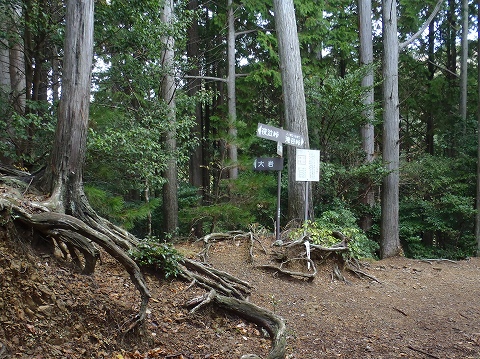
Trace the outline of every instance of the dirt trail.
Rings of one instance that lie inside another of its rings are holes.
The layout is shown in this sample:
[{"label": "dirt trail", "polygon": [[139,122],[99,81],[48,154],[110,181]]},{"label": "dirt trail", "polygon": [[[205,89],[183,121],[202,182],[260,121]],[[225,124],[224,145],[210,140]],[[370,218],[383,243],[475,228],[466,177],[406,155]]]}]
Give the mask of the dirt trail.
[{"label": "dirt trail", "polygon": [[[348,276],[349,284],[331,280],[331,264],[320,265],[317,277],[312,281],[289,278],[255,267],[269,261],[270,257],[256,249],[253,265],[248,262],[247,242],[226,241],[214,244],[210,251],[210,262],[216,267],[249,281],[254,287],[250,301],[274,311],[287,320],[287,359],[344,358],[480,358],[480,258],[456,262],[426,262],[401,258],[370,262],[365,270],[381,282]],[[271,343],[262,329],[227,314],[209,308],[191,316],[182,304],[204,291],[175,280],[164,281],[152,276],[146,276],[152,295],[144,332],[127,335],[121,333],[122,326],[137,310],[139,296],[123,269],[105,254],[93,277],[83,276],[68,264],[45,253],[31,252],[18,243],[14,245],[0,235],[0,358],[167,358],[201,359],[210,358],[232,359],[246,353],[267,354]],[[200,251],[200,244],[186,243],[178,247],[185,253],[192,255]],[[272,248],[266,241],[265,248]]]}]

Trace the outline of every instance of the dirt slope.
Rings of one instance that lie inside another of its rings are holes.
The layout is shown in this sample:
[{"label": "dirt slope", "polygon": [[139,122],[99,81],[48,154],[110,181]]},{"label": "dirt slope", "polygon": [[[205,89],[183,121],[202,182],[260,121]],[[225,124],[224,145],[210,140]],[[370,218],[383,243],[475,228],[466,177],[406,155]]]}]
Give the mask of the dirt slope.
[{"label": "dirt slope", "polygon": [[[210,262],[216,267],[249,281],[254,287],[250,300],[277,313],[286,319],[288,328],[287,355],[288,359],[346,358],[480,358],[480,258],[457,262],[427,262],[398,258],[369,263],[365,270],[381,282],[348,276],[349,284],[331,280],[331,263],[320,265],[317,277],[312,282],[280,276],[255,266],[270,261],[257,247],[253,264],[249,263],[247,242],[226,241],[212,245],[210,252]],[[0,358],[190,358],[239,358],[242,354],[253,353],[264,356],[268,353],[270,342],[263,330],[230,315],[210,308],[191,316],[183,305],[187,300],[204,293],[196,288],[189,288],[189,283],[160,280],[154,276],[148,276],[147,281],[152,293],[148,319],[144,330],[140,333],[122,334],[122,326],[137,309],[139,297],[128,277],[112,259],[105,255],[93,276],[83,276],[68,264],[47,253],[32,252],[29,247],[3,238],[0,232]],[[192,256],[201,250],[200,243],[178,245],[185,254]],[[265,239],[264,246],[270,250],[270,241]]]}]

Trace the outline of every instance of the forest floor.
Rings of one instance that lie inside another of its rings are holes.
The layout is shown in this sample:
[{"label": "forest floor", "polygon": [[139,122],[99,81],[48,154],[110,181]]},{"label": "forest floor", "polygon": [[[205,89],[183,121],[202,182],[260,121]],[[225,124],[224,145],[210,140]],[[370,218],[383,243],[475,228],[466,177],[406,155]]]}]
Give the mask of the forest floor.
[{"label": "forest floor", "polygon": [[[461,261],[424,261],[400,258],[366,262],[363,270],[378,280],[361,278],[345,273],[348,283],[332,279],[332,262],[318,263],[317,277],[312,282],[281,275],[257,267],[270,261],[270,255],[255,247],[253,264],[249,260],[247,241],[230,240],[212,244],[209,262],[216,267],[250,282],[254,286],[249,301],[273,311],[287,321],[287,359],[341,358],[480,358],[480,257]],[[92,276],[85,276],[60,258],[31,248],[17,240],[7,240],[0,229],[0,358],[146,358],[199,359],[209,358],[230,359],[252,352],[265,358],[272,343],[263,329],[209,306],[190,315],[184,302],[205,292],[176,279],[162,280],[153,275],[146,276],[152,296],[145,328],[135,333],[123,334],[123,324],[138,311],[139,296],[125,271],[109,256],[102,254],[102,262]],[[202,250],[202,242],[181,244],[177,246],[185,255],[193,257]],[[269,252],[272,239],[262,238],[263,244]]]}]

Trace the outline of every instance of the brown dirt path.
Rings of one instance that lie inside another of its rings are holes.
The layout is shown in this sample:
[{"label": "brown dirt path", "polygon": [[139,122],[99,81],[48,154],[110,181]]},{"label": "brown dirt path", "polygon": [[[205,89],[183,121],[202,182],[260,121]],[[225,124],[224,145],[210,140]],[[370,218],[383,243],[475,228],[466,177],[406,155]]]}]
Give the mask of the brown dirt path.
[{"label": "brown dirt path", "polygon": [[[366,271],[381,282],[349,277],[350,285],[331,279],[331,268],[328,264],[320,268],[317,278],[312,282],[288,278],[276,278],[270,273],[239,264],[243,262],[232,254],[232,243],[217,244],[217,249],[212,252],[211,260],[214,265],[249,280],[255,287],[251,301],[275,311],[286,319],[289,330],[287,358],[311,358],[480,358],[480,257],[454,263],[449,261],[433,262],[396,258],[368,263]],[[234,253],[242,253],[242,250],[234,249]]]},{"label": "brown dirt path", "polygon": [[[317,277],[311,282],[278,275],[255,267],[271,260],[257,248],[253,264],[248,262],[247,242],[229,240],[214,244],[210,251],[210,262],[216,267],[249,281],[255,287],[249,300],[273,311],[287,320],[287,359],[354,358],[465,358],[480,359],[480,257],[458,262],[426,262],[401,258],[370,262],[365,270],[381,282],[347,276],[350,284],[331,280],[331,263],[320,265]],[[146,276],[152,294],[147,321],[144,332],[122,335],[121,327],[130,316],[136,314],[139,298],[128,277],[116,262],[104,254],[94,276],[84,277],[68,264],[46,253],[32,252],[18,242],[12,242],[0,236],[0,358],[168,358],[176,359],[237,358],[246,353],[267,354],[271,343],[261,329],[228,314],[209,308],[190,316],[183,305],[185,301],[203,293],[199,288],[188,288],[189,284],[174,280],[164,281],[152,276]],[[191,256],[200,251],[201,244],[186,243],[177,247]],[[266,238],[265,247],[270,250],[270,244]]]}]

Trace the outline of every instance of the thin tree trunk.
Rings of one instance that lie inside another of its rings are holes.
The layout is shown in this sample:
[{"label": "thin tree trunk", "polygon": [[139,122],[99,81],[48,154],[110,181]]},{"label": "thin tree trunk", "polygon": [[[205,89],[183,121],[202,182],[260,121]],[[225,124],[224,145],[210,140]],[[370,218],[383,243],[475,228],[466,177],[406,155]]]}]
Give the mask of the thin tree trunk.
[{"label": "thin tree trunk", "polygon": [[[475,222],[475,235],[477,243],[477,248],[476,255],[480,257],[480,41],[477,41],[477,83],[478,89],[477,120],[478,123],[477,128],[477,177],[476,200],[476,210],[477,210]],[[477,0],[477,19],[480,20],[480,0]],[[480,26],[477,26],[477,34],[479,40],[480,38]]]},{"label": "thin tree trunk", "polygon": [[[8,42],[4,40],[5,41],[0,41],[0,89],[2,97],[7,95],[10,91],[10,70],[9,72],[10,64],[9,49]],[[0,11],[0,30],[3,34],[8,32],[8,11]]]},{"label": "thin tree trunk", "polygon": [[[19,159],[29,141],[21,140],[18,136],[14,135],[14,131],[11,126],[12,111],[21,116],[25,114],[26,99],[25,94],[26,90],[24,52],[23,51],[24,46],[22,34],[20,27],[22,15],[22,8],[14,3],[4,6],[4,10],[0,16],[0,30],[7,35],[0,45],[0,89],[1,111],[0,115],[2,120],[6,122],[6,133],[0,135],[0,141],[4,142],[6,146],[12,146],[10,136],[14,137],[15,148],[10,149],[15,150]],[[13,164],[12,158],[7,158],[1,153],[0,158],[5,164]]]},{"label": "thin tree trunk", "polygon": [[[447,0],[448,4],[447,13],[447,30],[445,42],[446,42],[446,58],[447,62],[446,66],[448,70],[446,75],[448,83],[447,91],[449,92],[449,97],[457,100],[457,101],[453,100],[450,104],[453,108],[458,103],[458,96],[456,91],[458,87],[457,76],[457,30],[458,26],[457,21],[457,15],[456,0]],[[457,139],[458,137],[457,126],[450,126],[450,134],[448,137],[449,141],[448,146],[445,150],[446,154],[453,157],[457,150],[456,148],[458,143]],[[457,123],[456,114],[450,116],[450,120],[452,124]]]},{"label": "thin tree trunk", "polygon": [[[9,69],[10,65],[9,49],[6,43],[4,44],[0,42],[0,100],[2,104],[7,104],[9,100],[9,95],[11,91],[10,73]],[[0,133],[0,140],[4,145],[8,146],[10,142],[8,136],[10,121],[9,119],[11,115],[8,110],[8,106],[5,105],[0,107],[0,120],[6,122],[7,129],[6,133]],[[7,32],[7,12],[0,12],[0,32]],[[0,152],[0,161],[5,164],[12,164],[12,159],[5,157],[3,152]]]},{"label": "thin tree trunk", "polygon": [[[362,87],[367,88],[365,96],[362,100],[365,107],[364,116],[367,123],[361,129],[362,147],[365,154],[365,161],[370,164],[374,159],[374,127],[373,123],[374,119],[374,75],[372,66],[373,62],[373,50],[372,27],[371,12],[372,14],[371,0],[358,0],[358,7],[359,26],[360,48],[360,64],[363,66],[369,66],[368,71],[362,79]],[[361,199],[363,204],[373,207],[375,203],[375,195],[371,181],[366,181]],[[367,230],[371,228],[373,221],[371,215],[364,215],[360,223],[362,230]]]},{"label": "thin tree trunk", "polygon": [[448,0],[447,19],[448,24],[447,25],[446,53],[447,59],[447,68],[448,70],[447,75],[448,79],[452,82],[451,85],[455,85],[457,69],[457,48],[456,44],[457,34],[457,28],[456,5],[456,0]]},{"label": "thin tree trunk", "polygon": [[[302,135],[305,140],[305,148],[309,148],[308,132],[304,86],[295,13],[293,0],[274,0],[275,23],[279,49],[280,67],[282,78],[282,89],[285,107],[285,124],[287,130]],[[295,182],[295,148],[292,146],[287,146],[288,168],[288,215],[289,219],[300,219],[304,218],[304,202],[305,194],[307,190],[311,193],[310,187],[310,182]]]},{"label": "thin tree trunk", "polygon": [[385,258],[397,255],[400,251],[399,228],[399,108],[398,85],[398,63],[399,47],[397,33],[397,8],[395,0],[383,0],[382,18],[384,58],[383,65],[383,158],[386,168],[389,172],[383,181],[381,201],[382,208],[381,223],[381,257]]},{"label": "thin tree trunk", "polygon": [[[168,36],[165,40],[165,50],[163,60],[163,64],[167,72],[162,81],[162,97],[167,104],[169,111],[168,119],[169,124],[165,140],[165,145],[169,158],[167,168],[164,174],[166,181],[163,187],[163,208],[165,227],[165,231],[171,234],[176,232],[178,228],[178,192],[177,190],[178,184],[176,154],[176,128],[175,82],[173,74],[174,60],[174,40],[173,36]],[[163,20],[167,26],[172,24],[173,18],[173,0],[166,0],[164,5]]]},{"label": "thin tree trunk", "polygon": [[467,87],[468,45],[468,0],[462,0],[462,27],[461,50],[461,56],[460,79],[460,115],[462,122],[464,136],[466,133],[467,111]]},{"label": "thin tree trunk", "polygon": [[[201,105],[197,103],[195,110],[195,125],[192,131],[199,141],[195,147],[191,155],[190,160],[189,174],[190,184],[200,189],[204,186],[202,172],[202,168],[205,164],[203,160],[203,129]],[[187,30],[188,37],[187,50],[187,58],[193,62],[192,67],[188,72],[189,78],[187,79],[188,83],[188,95],[194,97],[200,89],[199,68],[199,44],[198,23],[195,18],[190,24]],[[196,11],[198,7],[198,0],[190,0],[187,5],[187,9],[190,11]]]},{"label": "thin tree trunk", "polygon": [[25,112],[26,100],[25,95],[26,89],[24,51],[24,45],[19,26],[22,16],[22,11],[21,7],[17,5],[13,5],[12,13],[12,27],[10,30],[15,34],[15,38],[11,41],[10,48],[10,78],[14,109],[19,114],[23,115]]},{"label": "thin tree trunk", "polygon": [[[205,191],[208,186],[206,171],[205,169],[207,166],[204,159],[204,149],[205,143],[204,128],[202,112],[202,105],[197,102],[195,109],[195,124],[191,131],[196,138],[197,142],[191,153],[189,163],[189,184],[197,188],[197,192],[199,195],[198,205],[202,205],[206,193]],[[194,18],[187,30],[188,43],[187,44],[187,58],[194,63],[188,74],[188,95],[194,97],[200,89],[199,52],[199,41],[198,20]],[[200,222],[194,225],[193,231],[195,236],[200,237],[203,235],[202,230],[202,223]],[[187,5],[188,11],[196,11],[198,8],[198,0],[190,0]]]},{"label": "thin tree trunk", "polygon": [[[150,210],[149,211],[147,215],[147,231],[146,229],[147,236],[152,236],[152,214]],[[145,180],[145,184],[144,193],[145,203],[148,205],[150,201],[150,187],[148,181],[149,180]]]},{"label": "thin tree trunk", "polygon": [[[428,57],[429,61],[428,66],[428,75],[427,84],[429,95],[431,90],[431,82],[433,81],[435,73],[435,60],[434,56],[435,36],[434,32],[435,30],[435,22],[433,21],[429,24],[428,45]],[[432,102],[430,99],[429,103],[426,121],[426,134],[425,138],[426,144],[426,150],[429,155],[434,155],[434,124]]]},{"label": "thin tree trunk", "polygon": [[227,0],[228,22],[228,35],[227,44],[228,48],[227,52],[228,64],[227,89],[228,105],[228,135],[229,139],[227,144],[228,148],[228,155],[230,163],[229,170],[229,179],[236,179],[238,176],[238,163],[237,145],[236,143],[237,139],[236,116],[236,102],[235,79],[236,73],[235,50],[235,34],[234,19],[235,21],[234,13],[233,0]]}]

